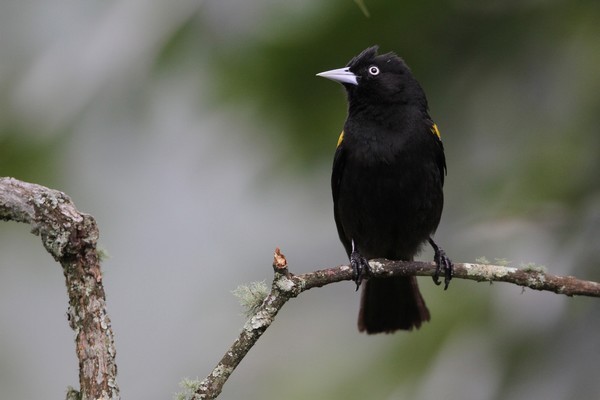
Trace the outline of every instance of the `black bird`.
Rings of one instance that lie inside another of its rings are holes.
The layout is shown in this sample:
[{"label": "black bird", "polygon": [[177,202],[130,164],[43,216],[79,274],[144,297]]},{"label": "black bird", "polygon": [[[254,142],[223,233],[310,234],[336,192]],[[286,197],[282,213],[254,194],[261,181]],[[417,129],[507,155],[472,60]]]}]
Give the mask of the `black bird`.
[{"label": "black bird", "polygon": [[425,93],[403,60],[393,53],[377,55],[378,47],[374,46],[365,50],[349,62],[346,67],[316,74],[342,84],[346,88],[348,103],[348,115],[335,152],[331,181],[335,220],[339,236],[350,260],[357,289],[365,277],[358,322],[359,330],[370,334],[417,328],[431,317],[420,292],[415,277],[369,278],[368,259],[379,258],[410,261],[418,254],[423,244],[428,241],[434,249],[437,272],[433,282],[439,284],[439,273],[443,268],[446,289],[452,276],[452,263],[432,237],[440,221],[443,205],[443,185],[446,172],[445,155],[438,128],[429,115]]}]

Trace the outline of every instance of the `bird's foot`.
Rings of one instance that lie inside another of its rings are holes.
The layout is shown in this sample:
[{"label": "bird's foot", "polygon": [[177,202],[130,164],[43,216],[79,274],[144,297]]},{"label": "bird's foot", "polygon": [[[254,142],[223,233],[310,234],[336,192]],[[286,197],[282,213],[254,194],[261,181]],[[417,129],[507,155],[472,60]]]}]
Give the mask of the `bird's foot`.
[{"label": "bird's foot", "polygon": [[367,276],[370,272],[370,267],[367,259],[362,256],[355,247],[353,240],[352,242],[352,252],[350,256],[350,263],[352,268],[353,274],[353,280],[356,284],[356,290],[358,290],[365,276]]},{"label": "bird's foot", "polygon": [[429,244],[433,247],[434,251],[434,258],[436,265],[436,271],[432,277],[435,284],[440,285],[441,283],[439,279],[441,270],[444,269],[444,290],[447,290],[453,274],[453,266],[452,261],[448,258],[443,249],[438,246],[433,240],[432,238],[429,238]]}]

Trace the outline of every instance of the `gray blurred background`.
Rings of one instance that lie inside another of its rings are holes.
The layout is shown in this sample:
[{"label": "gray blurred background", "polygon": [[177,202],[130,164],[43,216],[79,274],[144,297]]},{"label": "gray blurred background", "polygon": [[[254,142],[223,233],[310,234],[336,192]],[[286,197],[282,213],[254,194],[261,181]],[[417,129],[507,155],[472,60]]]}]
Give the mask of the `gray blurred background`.
[{"label": "gray blurred background", "polygon": [[[456,262],[471,262],[480,256],[545,265],[550,272],[600,281],[600,1],[525,0],[496,2],[438,1],[404,2],[365,1],[370,18],[351,0],[318,1],[176,0],[167,1],[3,0],[0,4],[0,174],[63,190],[99,223],[102,247],[111,255],[103,264],[108,307],[116,337],[118,377],[123,399],[171,399],[183,377],[201,378],[210,372],[245,323],[232,292],[239,284],[271,279],[272,250],[279,245],[296,274],[347,262],[333,223],[329,179],[333,150],[346,113],[343,88],[313,75],[342,65],[372,43],[403,56],[423,86],[445,144],[448,167],[445,211],[436,239]],[[308,292],[288,303],[224,388],[223,399],[591,399],[599,395],[600,311],[598,300],[536,292],[509,285],[454,280],[446,293],[426,278],[420,284],[433,318],[420,331],[370,337],[356,332],[359,297],[349,281]],[[79,386],[73,337],[66,320],[67,297],[62,271],[24,224],[0,223],[0,397],[4,399],[64,398],[67,385]],[[420,256],[430,261],[431,251]]]}]

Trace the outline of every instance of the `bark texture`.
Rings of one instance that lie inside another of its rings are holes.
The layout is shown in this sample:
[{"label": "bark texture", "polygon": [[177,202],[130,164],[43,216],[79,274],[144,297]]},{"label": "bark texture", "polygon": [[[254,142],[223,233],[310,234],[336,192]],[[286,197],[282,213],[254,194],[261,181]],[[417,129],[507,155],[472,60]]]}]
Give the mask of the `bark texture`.
[{"label": "bark texture", "polygon": [[38,185],[24,182],[11,178],[0,178],[0,219],[25,223],[30,225],[34,234],[39,235],[45,248],[62,267],[65,278],[69,300],[68,315],[69,324],[76,335],[76,351],[79,362],[80,391],[78,395],[69,390],[69,398],[76,396],[81,399],[120,399],[119,390],[116,380],[117,367],[115,363],[116,353],[112,328],[107,312],[99,257],[96,246],[99,233],[93,216],[78,211],[69,197],[61,192]]}]

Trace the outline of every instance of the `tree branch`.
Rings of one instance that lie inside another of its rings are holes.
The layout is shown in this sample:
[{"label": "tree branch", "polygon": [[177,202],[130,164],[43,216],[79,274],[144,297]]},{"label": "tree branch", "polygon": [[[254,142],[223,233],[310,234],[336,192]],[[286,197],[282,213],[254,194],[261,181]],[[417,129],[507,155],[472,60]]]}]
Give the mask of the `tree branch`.
[{"label": "tree branch", "polygon": [[[63,193],[34,184],[22,182],[11,178],[0,178],[0,219],[26,223],[32,225],[32,232],[40,236],[46,249],[63,267],[69,298],[69,324],[76,334],[76,351],[79,361],[80,394],[70,390],[66,398],[116,400],[120,398],[116,378],[115,350],[113,333],[106,309],[102,276],[96,245],[98,237],[98,229],[92,216],[79,212],[69,197]],[[245,324],[241,333],[209,376],[201,382],[186,382],[193,398],[214,399],[221,393],[223,386],[237,366],[273,321],[278,312],[288,300],[307,290],[333,283],[352,279],[352,269],[345,265],[295,276],[289,272],[285,257],[276,249],[273,262],[274,276],[270,291]],[[570,296],[581,296],[600,297],[600,283],[585,281],[569,276],[563,277],[550,274],[537,267],[516,268],[497,265],[459,263],[454,265],[454,278],[494,282],[507,282],[537,290],[549,291]],[[403,262],[378,259],[370,261],[371,277],[384,278],[396,276],[433,276],[436,268],[435,263],[421,262]]]},{"label": "tree branch", "polygon": [[[352,268],[346,265],[324,269],[300,275],[292,275],[288,270],[286,260],[277,247],[274,256],[274,277],[270,292],[246,322],[241,333],[212,372],[203,381],[187,385],[193,391],[191,398],[214,399],[221,393],[223,386],[237,366],[273,321],[278,312],[288,300],[307,290],[333,283],[352,279]],[[569,296],[581,296],[600,297],[600,283],[580,280],[570,276],[563,277],[546,273],[542,268],[536,267],[517,268],[497,265],[465,263],[456,263],[454,267],[453,278],[494,282],[506,282],[541,291],[548,291]],[[369,261],[372,277],[383,278],[398,276],[433,276],[436,269],[435,263],[414,261],[408,262],[377,259]]]},{"label": "tree branch", "polygon": [[68,317],[70,326],[76,334],[76,351],[79,363],[80,394],[68,393],[67,398],[119,400],[119,389],[116,381],[115,346],[110,320],[107,314],[99,258],[96,247],[99,233],[93,216],[79,212],[69,197],[61,192],[38,185],[24,182],[11,178],[0,178],[0,219],[26,223],[32,226],[32,233],[40,236],[45,248],[62,266],[66,282],[69,299]]}]

